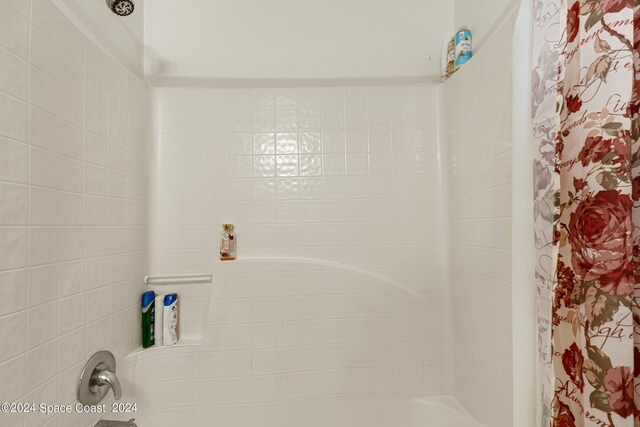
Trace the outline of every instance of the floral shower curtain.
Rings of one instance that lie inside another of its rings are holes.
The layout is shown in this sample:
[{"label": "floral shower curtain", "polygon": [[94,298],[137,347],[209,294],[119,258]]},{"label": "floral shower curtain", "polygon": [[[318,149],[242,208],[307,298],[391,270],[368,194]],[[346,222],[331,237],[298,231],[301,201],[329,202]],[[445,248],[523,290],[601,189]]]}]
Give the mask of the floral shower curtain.
[{"label": "floral shower curtain", "polygon": [[538,426],[545,427],[602,426],[640,427],[640,227],[640,80],[640,0],[539,0],[534,2],[532,118],[535,156],[534,163],[535,240],[537,253],[536,282],[538,289],[538,397]]}]

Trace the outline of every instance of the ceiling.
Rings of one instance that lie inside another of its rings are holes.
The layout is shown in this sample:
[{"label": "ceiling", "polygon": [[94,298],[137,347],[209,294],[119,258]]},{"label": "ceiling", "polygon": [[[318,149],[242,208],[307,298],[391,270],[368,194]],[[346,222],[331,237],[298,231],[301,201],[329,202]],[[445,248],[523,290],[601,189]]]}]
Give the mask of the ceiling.
[{"label": "ceiling", "polygon": [[418,78],[439,75],[443,40],[453,32],[453,0],[224,0],[153,0],[145,3],[144,17],[145,73],[152,78],[260,80],[277,79],[363,79]]}]

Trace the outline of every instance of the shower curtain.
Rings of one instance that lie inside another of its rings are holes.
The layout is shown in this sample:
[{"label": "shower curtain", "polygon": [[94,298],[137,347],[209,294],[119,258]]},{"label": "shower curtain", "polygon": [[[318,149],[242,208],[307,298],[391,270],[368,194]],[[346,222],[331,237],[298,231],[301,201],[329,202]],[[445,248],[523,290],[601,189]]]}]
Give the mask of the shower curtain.
[{"label": "shower curtain", "polygon": [[640,0],[540,0],[534,2],[532,118],[534,145],[534,183],[536,262],[536,282],[538,290],[538,425],[544,427],[603,426],[627,427],[640,425],[640,250],[640,91]]}]

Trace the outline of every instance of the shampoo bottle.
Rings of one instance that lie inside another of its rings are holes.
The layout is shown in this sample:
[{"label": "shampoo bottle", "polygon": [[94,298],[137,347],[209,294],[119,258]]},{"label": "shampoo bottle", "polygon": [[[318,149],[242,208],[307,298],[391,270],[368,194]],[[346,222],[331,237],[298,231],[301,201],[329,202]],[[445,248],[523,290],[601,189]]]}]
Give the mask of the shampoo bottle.
[{"label": "shampoo bottle", "polygon": [[149,348],[155,344],[155,338],[154,334],[155,330],[155,291],[148,291],[143,294],[141,303],[142,319],[142,340],[143,348]]},{"label": "shampoo bottle", "polygon": [[163,322],[164,314],[163,310],[164,304],[164,299],[165,295],[161,294],[157,294],[155,298],[155,307],[157,307],[158,312],[155,318],[155,343],[158,345],[163,345]]},{"label": "shampoo bottle", "polygon": [[179,338],[179,322],[178,295],[175,293],[165,295],[164,300],[163,338],[164,345],[167,346],[173,345],[177,343]]}]

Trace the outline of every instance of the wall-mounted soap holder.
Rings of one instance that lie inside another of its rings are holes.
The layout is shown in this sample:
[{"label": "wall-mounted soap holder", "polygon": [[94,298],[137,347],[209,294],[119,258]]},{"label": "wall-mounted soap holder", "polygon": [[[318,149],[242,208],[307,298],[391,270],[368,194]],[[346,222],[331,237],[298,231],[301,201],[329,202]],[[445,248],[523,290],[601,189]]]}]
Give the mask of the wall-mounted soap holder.
[{"label": "wall-mounted soap holder", "polygon": [[[165,295],[171,293],[178,293],[180,300],[180,337],[176,347],[199,345],[203,342],[207,325],[211,299],[213,275],[208,273],[201,274],[151,274],[144,277],[145,291],[152,290],[158,295]],[[168,348],[156,342],[154,346],[146,348],[140,347],[132,350],[132,354],[152,352]],[[162,313],[162,307],[156,307],[156,313]]]}]

